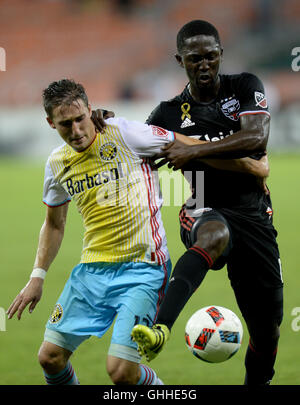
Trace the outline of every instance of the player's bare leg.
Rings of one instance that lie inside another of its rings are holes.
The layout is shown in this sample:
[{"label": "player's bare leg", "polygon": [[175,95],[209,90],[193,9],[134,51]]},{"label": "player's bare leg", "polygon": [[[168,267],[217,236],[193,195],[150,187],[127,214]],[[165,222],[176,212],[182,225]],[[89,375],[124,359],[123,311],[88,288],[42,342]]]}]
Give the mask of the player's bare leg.
[{"label": "player's bare leg", "polygon": [[162,381],[158,378],[155,372],[150,368],[144,365],[109,355],[108,354],[106,368],[107,366],[107,371],[113,383],[117,385],[163,385]]},{"label": "player's bare leg", "polygon": [[42,366],[47,384],[52,385],[74,385],[78,384],[78,381],[69,359],[72,353],[72,352],[66,349],[49,342],[45,341],[42,344],[38,354],[38,358],[41,366]]},{"label": "player's bare leg", "polygon": [[108,355],[107,358],[106,366],[108,374],[114,384],[131,385],[136,385],[140,377],[139,364],[131,361]]}]

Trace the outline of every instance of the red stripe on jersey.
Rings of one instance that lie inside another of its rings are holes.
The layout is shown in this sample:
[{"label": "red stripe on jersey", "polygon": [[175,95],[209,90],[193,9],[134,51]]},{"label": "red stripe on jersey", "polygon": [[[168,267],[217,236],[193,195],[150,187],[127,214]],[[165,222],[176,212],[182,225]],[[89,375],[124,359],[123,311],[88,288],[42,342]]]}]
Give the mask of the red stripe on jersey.
[{"label": "red stripe on jersey", "polygon": [[270,116],[270,113],[267,111],[260,110],[258,111],[251,111],[247,112],[247,111],[245,112],[241,112],[239,115],[239,117],[243,115],[249,115],[262,114],[266,114]]},{"label": "red stripe on jersey", "polygon": [[168,279],[168,274],[167,267],[166,263],[163,263],[164,275],[164,279],[161,287],[158,292],[158,299],[156,307],[156,313],[154,317],[154,322],[155,324],[158,314],[161,303],[165,296],[165,289]]},{"label": "red stripe on jersey", "polygon": [[[148,167],[150,170],[150,185],[154,202],[155,214],[154,218],[154,222],[156,226],[158,239],[159,245],[161,248],[162,244],[162,237],[159,233],[159,225],[156,214],[159,210],[159,209],[158,205],[156,201],[156,196],[154,182],[154,173],[149,163]],[[164,254],[159,247],[159,251],[156,253],[159,254],[161,257],[161,263],[164,263],[166,259]]]},{"label": "red stripe on jersey", "polygon": [[151,202],[151,196],[150,191],[154,196],[154,192],[152,191],[151,178],[151,172],[150,174],[151,169],[151,167],[149,171],[149,165],[144,159],[141,165],[141,167],[143,172],[147,190],[149,210],[150,210],[150,223],[152,231],[152,236],[155,243],[155,247],[158,260],[158,264],[162,264],[164,261],[162,252],[161,252],[159,247],[161,244],[161,237],[159,234],[159,226],[155,217],[156,212],[152,209],[154,209],[158,210],[158,207],[155,207]]},{"label": "red stripe on jersey", "polygon": [[[155,216],[158,208],[155,206],[154,202],[155,193],[153,189],[151,181],[151,177],[152,171],[147,162],[145,166],[147,173],[146,181],[147,179],[148,181],[148,196],[149,204],[151,215],[150,221],[151,225],[153,238],[155,242],[156,248],[156,253],[158,257],[158,259],[162,257],[160,255],[159,247],[161,244],[161,238],[158,232],[159,225],[158,224]],[[158,260],[160,265],[161,264],[160,260]],[[150,189],[150,194],[149,192]]]}]

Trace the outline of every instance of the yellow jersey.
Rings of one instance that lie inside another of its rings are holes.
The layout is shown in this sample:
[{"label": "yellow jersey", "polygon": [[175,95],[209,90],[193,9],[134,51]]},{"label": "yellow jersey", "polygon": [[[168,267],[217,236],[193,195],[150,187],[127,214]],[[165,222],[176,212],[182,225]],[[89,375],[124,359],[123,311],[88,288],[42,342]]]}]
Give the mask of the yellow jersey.
[{"label": "yellow jersey", "polygon": [[84,227],[83,247],[81,258],[81,263],[94,262],[122,262],[141,261],[157,264],[165,263],[169,258],[166,237],[161,216],[162,197],[159,185],[158,172],[152,169],[150,158],[159,151],[164,144],[174,140],[174,133],[155,126],[144,124],[134,121],[129,121],[124,118],[109,118],[107,122],[107,126],[103,134],[97,133],[93,143],[85,150],[81,152],[75,152],[68,144],[64,144],[54,150],[48,158],[45,171],[43,202],[50,207],[58,206],[66,203],[73,199],[83,219]]}]

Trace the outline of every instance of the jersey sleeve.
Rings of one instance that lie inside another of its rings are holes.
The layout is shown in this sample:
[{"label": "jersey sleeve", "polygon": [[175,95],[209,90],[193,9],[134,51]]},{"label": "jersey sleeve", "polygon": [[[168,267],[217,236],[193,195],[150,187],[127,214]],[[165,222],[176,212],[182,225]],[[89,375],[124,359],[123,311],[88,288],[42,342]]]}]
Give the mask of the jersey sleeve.
[{"label": "jersey sleeve", "polygon": [[150,125],[135,121],[129,121],[124,118],[118,118],[117,123],[123,138],[128,147],[136,154],[141,157],[151,157],[160,152],[162,146],[166,144],[175,140],[175,135],[173,131],[169,131],[165,129],[155,125]]},{"label": "jersey sleeve", "polygon": [[45,171],[43,191],[43,201],[47,206],[52,207],[56,207],[65,204],[71,200],[71,196],[67,192],[55,179],[53,174],[48,160],[45,167]]},{"label": "jersey sleeve", "polygon": [[264,113],[270,116],[268,109],[268,105],[263,84],[259,78],[252,74],[248,73],[243,73],[239,82],[238,85],[237,91],[240,104],[240,108],[239,117],[247,114],[251,114]]},{"label": "jersey sleeve", "polygon": [[146,121],[146,124],[150,125],[154,125],[163,127],[167,127],[167,125],[165,123],[164,115],[162,111],[162,103],[161,103],[151,112]]}]

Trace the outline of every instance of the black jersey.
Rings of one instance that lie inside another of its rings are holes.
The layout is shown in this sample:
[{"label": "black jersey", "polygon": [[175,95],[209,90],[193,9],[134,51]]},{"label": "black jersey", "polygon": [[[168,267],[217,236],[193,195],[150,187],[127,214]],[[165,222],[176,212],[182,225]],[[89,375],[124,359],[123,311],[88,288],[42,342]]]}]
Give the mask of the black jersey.
[{"label": "black jersey", "polygon": [[[197,135],[197,139],[215,142],[240,130],[240,117],[245,114],[269,113],[262,83],[255,75],[248,73],[234,75],[220,75],[220,88],[217,97],[209,103],[197,103],[191,96],[187,86],[181,94],[170,100],[161,102],[153,111],[147,119],[148,124],[156,125],[189,136]],[[193,161],[183,168],[184,171],[204,171],[204,202],[206,207],[255,208],[263,197],[263,193],[254,175],[214,169],[198,161]]]}]

